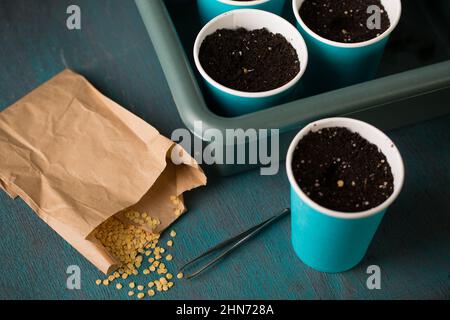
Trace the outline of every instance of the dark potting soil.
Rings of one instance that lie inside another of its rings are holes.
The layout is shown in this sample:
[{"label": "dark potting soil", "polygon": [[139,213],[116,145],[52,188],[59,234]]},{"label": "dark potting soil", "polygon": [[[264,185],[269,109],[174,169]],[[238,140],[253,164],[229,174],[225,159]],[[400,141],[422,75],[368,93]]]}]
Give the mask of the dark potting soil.
[{"label": "dark potting soil", "polygon": [[352,132],[345,128],[335,127],[320,130],[316,132],[310,132],[301,139],[293,154],[292,167],[294,176],[301,190],[315,202],[326,208],[343,212],[356,212],[368,210],[381,204],[393,193],[394,181],[390,166],[384,154],[379,151],[378,147],[364,139],[357,133]]},{"label": "dark potting soil", "polygon": [[[305,24],[315,33],[327,39],[338,42],[345,43],[352,43],[363,42],[375,38],[385,32],[390,26],[390,21],[387,13],[384,7],[379,0],[347,0],[343,1],[329,0],[305,0],[300,8],[299,13]],[[372,5],[380,7],[380,29],[368,29],[367,22],[374,12],[367,13],[367,8]]]},{"label": "dark potting soil", "polygon": [[264,28],[250,31],[243,28],[236,29],[220,29],[205,38],[200,48],[199,57],[200,62],[206,73],[217,82],[229,88],[241,91],[252,92],[260,92],[275,89],[284,85],[293,79],[300,71],[300,62],[296,50],[281,34],[274,34]]}]

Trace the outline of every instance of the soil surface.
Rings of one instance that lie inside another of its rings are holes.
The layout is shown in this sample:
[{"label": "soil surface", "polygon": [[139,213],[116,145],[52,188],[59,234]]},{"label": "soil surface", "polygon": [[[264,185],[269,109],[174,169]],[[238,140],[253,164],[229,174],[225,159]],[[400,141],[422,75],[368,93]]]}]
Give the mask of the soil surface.
[{"label": "soil surface", "polygon": [[[390,27],[390,21],[387,12],[379,0],[347,0],[343,1],[331,0],[305,0],[301,6],[299,12],[300,16],[306,25],[315,33],[327,39],[338,42],[345,43],[354,43],[363,42],[378,37]],[[368,28],[368,20],[373,24],[376,20],[368,19],[375,14],[373,12],[367,13],[368,7],[373,5],[379,7],[379,25],[372,29]]]},{"label": "soil surface", "polygon": [[301,139],[294,152],[292,164],[293,174],[301,190],[315,202],[328,209],[344,212],[356,212],[368,210],[381,204],[393,193],[394,181],[390,166],[384,154],[379,151],[378,147],[364,139],[357,133],[352,132],[345,128],[335,127],[320,130],[316,132],[310,132]]},{"label": "soil surface", "polygon": [[249,30],[239,28],[237,29],[220,29],[205,38],[200,48],[199,57],[200,62],[206,73],[217,82],[231,89],[248,92],[260,92],[267,91],[281,87],[293,79],[300,71],[300,62],[296,50],[282,35],[271,33],[267,29]]}]

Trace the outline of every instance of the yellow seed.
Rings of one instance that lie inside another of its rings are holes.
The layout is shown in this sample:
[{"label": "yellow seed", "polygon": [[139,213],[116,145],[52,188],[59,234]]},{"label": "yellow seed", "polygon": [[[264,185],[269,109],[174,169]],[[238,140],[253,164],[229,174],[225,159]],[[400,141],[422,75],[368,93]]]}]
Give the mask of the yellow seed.
[{"label": "yellow seed", "polygon": [[342,180],[338,180],[337,182],[337,186],[340,188],[342,188],[344,185],[344,181]]},{"label": "yellow seed", "polygon": [[103,281],[103,285],[108,286],[109,285],[109,281],[110,280],[106,279],[104,280]]},{"label": "yellow seed", "polygon": [[143,272],[144,275],[147,275],[151,272],[147,269],[144,269]]},{"label": "yellow seed", "polygon": [[[116,257],[120,263],[124,266],[113,274],[107,277],[109,282],[117,278],[122,274],[137,274],[137,271],[134,271],[134,263],[139,269],[139,265],[142,261],[142,257],[138,256],[138,252],[146,252],[142,249],[149,243],[155,243],[159,238],[159,234],[148,232],[131,224],[123,222],[116,218],[111,218],[103,223],[94,230],[93,234],[100,243],[108,250],[110,254]],[[152,228],[155,228],[161,222],[157,219],[147,219],[149,214],[143,214],[144,219],[138,212],[133,211],[125,212],[125,216],[129,219],[137,219],[138,224],[150,220],[152,223]]]},{"label": "yellow seed", "polygon": [[163,285],[163,288],[162,286],[163,291],[168,291],[168,289],[169,289],[167,285]]},{"label": "yellow seed", "polygon": [[175,229],[174,231],[173,229],[170,233],[171,238],[172,237],[175,237],[176,235]]},{"label": "yellow seed", "polygon": [[144,289],[144,286],[142,285],[138,285],[137,288],[140,292],[141,291]]},{"label": "yellow seed", "polygon": [[153,272],[156,270],[156,267],[152,265],[152,266],[149,267],[149,270]]},{"label": "yellow seed", "polygon": [[175,284],[172,282],[168,282],[167,286],[170,288]]},{"label": "yellow seed", "polygon": [[130,282],[129,285],[129,287],[133,289],[134,287],[135,289],[135,283],[134,282]]},{"label": "yellow seed", "polygon": [[116,288],[120,290],[121,288],[122,290],[122,284],[121,283],[117,283],[116,286]]},{"label": "yellow seed", "polygon": [[173,241],[172,240],[168,240],[167,242],[167,246],[172,247],[173,245]]},{"label": "yellow seed", "polygon": [[173,258],[171,254],[167,254],[169,255],[166,255],[166,259],[167,261],[171,261]]},{"label": "yellow seed", "polygon": [[164,285],[167,284],[167,279],[163,277],[160,278],[160,283]]},{"label": "yellow seed", "polygon": [[96,285],[99,285],[103,282],[99,279],[98,279],[95,281]]},{"label": "yellow seed", "polygon": [[171,273],[167,273],[166,276],[166,278],[170,280],[171,278],[172,280],[173,276]]},{"label": "yellow seed", "polygon": [[152,257],[148,259],[149,264],[150,263],[152,263],[156,260]]},{"label": "yellow seed", "polygon": [[133,272],[133,275],[138,275],[139,274],[137,270],[135,270],[137,269],[133,270],[132,274]]},{"label": "yellow seed", "polygon": [[134,291],[128,291],[128,296],[133,296],[134,295]]},{"label": "yellow seed", "polygon": [[148,290],[148,295],[150,296],[154,296],[155,295],[155,291],[153,290]]},{"label": "yellow seed", "polygon": [[144,298],[145,294],[141,292],[142,293],[138,293],[137,295],[138,299],[140,299]]},{"label": "yellow seed", "polygon": [[154,282],[152,281],[151,280],[148,284],[149,289],[150,288],[154,286]]},{"label": "yellow seed", "polygon": [[154,261],[153,266],[158,267],[160,265],[160,261]]},{"label": "yellow seed", "polygon": [[180,279],[182,279],[184,275],[183,274],[182,272],[181,272],[177,274],[177,278]]},{"label": "yellow seed", "polygon": [[150,256],[151,252],[150,250],[147,250],[145,253],[146,256]]},{"label": "yellow seed", "polygon": [[127,279],[128,275],[127,273],[123,273],[122,275],[122,279]]}]

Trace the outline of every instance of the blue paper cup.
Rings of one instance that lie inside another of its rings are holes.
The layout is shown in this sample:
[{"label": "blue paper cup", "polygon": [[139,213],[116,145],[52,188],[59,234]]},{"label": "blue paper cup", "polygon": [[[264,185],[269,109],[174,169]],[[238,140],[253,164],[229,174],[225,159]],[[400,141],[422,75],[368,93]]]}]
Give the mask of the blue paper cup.
[{"label": "blue paper cup", "polygon": [[[382,132],[373,126],[361,121],[347,118],[328,118],[309,124],[298,133],[289,147],[286,163],[287,173],[290,184],[291,202],[291,219],[292,245],[299,258],[307,265],[319,271],[333,273],[346,271],[354,267],[362,260],[373,237],[387,209],[399,195],[404,181],[404,167],[400,153],[392,141]],[[313,201],[301,190],[294,177],[291,165],[294,151],[300,140],[310,131],[314,132],[327,127],[344,127],[359,134],[364,138],[377,146],[386,157],[392,171],[394,179],[394,192],[385,202],[374,208],[362,212],[348,213],[331,210],[321,206]]]},{"label": "blue paper cup", "polygon": [[268,11],[278,15],[281,15],[285,2],[285,0],[264,0],[244,1],[222,0],[197,0],[197,3],[200,15],[202,19],[205,23],[209,21],[215,17],[221,14],[232,10],[241,9],[258,9]]},{"label": "blue paper cup", "polygon": [[308,47],[310,58],[310,65],[305,76],[305,80],[309,94],[314,94],[347,86],[370,80],[375,77],[381,61],[385,46],[391,33],[396,27],[400,19],[402,9],[400,0],[381,0],[382,3],[389,17],[391,25],[386,31],[379,36],[368,41],[357,43],[342,43],[329,40],[322,37],[313,32],[303,21],[300,16],[299,9],[305,0],[292,0],[292,6],[297,22],[297,26],[304,38]]},{"label": "blue paper cup", "polygon": [[[280,17],[272,13],[265,11],[253,9],[240,9],[227,12],[218,16],[205,25],[198,35],[195,42],[193,52],[195,64],[199,72],[205,81],[208,88],[216,103],[218,111],[224,115],[233,117],[261,110],[279,104],[292,91],[301,78],[305,71],[308,63],[308,53],[306,45],[298,30],[287,21]],[[291,81],[280,87],[272,90],[261,92],[247,92],[235,90],[227,87],[217,82],[208,75],[203,68],[199,60],[199,54],[201,45],[204,39],[209,35],[222,28],[235,29],[241,27],[251,30],[265,28],[274,33],[283,35],[292,45],[296,50],[299,58],[300,66],[300,71]]]}]

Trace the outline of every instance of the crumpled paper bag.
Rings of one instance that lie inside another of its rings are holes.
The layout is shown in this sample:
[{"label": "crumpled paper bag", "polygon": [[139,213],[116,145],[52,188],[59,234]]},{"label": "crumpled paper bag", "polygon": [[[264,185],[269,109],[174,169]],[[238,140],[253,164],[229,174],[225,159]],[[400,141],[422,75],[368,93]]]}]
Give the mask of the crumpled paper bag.
[{"label": "crumpled paper bag", "polygon": [[[169,196],[178,196],[184,213],[183,192],[206,184],[206,177],[195,161],[175,143],[159,134],[157,130],[96,90],[85,78],[69,70],[65,70],[0,113],[0,186],[13,198],[19,196],[52,228],[100,270],[107,274],[118,267],[118,261],[106,251],[100,243],[90,235],[93,230],[112,215],[121,215],[130,209],[146,213],[162,221],[157,231],[161,232],[178,218]],[[181,165],[172,164],[170,156],[174,147],[184,160]]]}]

